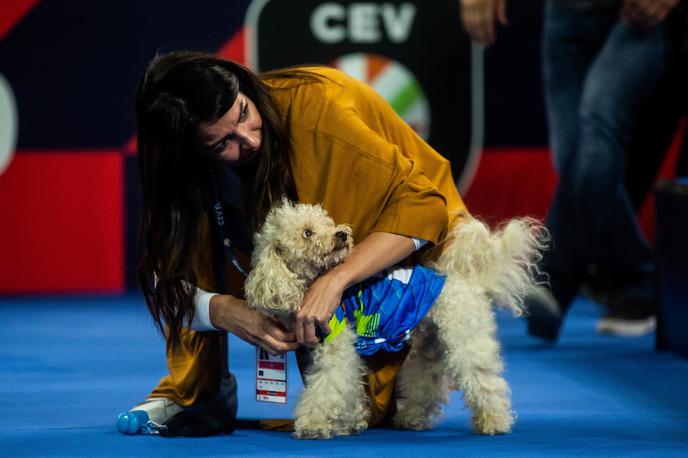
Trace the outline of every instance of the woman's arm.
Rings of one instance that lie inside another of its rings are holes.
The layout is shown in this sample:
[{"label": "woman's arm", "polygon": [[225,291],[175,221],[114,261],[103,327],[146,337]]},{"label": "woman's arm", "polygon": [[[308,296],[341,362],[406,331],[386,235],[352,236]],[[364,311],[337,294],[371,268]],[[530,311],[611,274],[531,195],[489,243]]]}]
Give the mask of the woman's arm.
[{"label": "woman's arm", "polygon": [[260,313],[248,307],[245,301],[226,294],[220,294],[210,297],[209,311],[210,321],[215,328],[222,329],[234,334],[243,340],[260,347],[272,354],[276,354],[294,350],[299,346],[295,339],[294,334],[283,329],[277,321]]},{"label": "woman's arm", "polygon": [[295,316],[294,327],[297,341],[301,344],[314,345],[319,342],[316,332],[316,326],[325,334],[330,333],[329,321],[336,308],[340,305],[342,294],[346,288],[398,263],[413,253],[416,247],[412,239],[406,236],[383,232],[373,232],[353,248],[351,253],[344,262],[340,264],[317,279],[305,293],[302,306]]},{"label": "woman's arm", "polygon": [[210,319],[209,312],[209,306],[211,298],[219,294],[206,291],[198,287],[195,287],[194,302],[194,306],[195,310],[193,318],[188,327],[194,331],[216,331],[220,329],[214,327]]}]

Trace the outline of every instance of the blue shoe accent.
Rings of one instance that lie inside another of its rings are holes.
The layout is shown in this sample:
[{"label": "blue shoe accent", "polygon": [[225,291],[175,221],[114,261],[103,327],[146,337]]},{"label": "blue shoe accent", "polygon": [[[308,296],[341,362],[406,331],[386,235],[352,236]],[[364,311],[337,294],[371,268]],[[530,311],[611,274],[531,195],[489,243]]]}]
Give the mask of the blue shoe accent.
[{"label": "blue shoe accent", "polygon": [[133,434],[148,433],[148,426],[147,426],[149,419],[147,412],[140,410],[134,410],[120,413],[117,419],[117,429],[120,433],[127,434]]}]

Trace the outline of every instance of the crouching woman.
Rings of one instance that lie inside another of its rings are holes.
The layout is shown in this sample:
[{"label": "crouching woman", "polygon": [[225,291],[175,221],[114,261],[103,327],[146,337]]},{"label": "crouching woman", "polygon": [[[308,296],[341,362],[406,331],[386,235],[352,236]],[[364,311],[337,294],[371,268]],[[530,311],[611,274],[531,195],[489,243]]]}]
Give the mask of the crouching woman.
[{"label": "crouching woman", "polygon": [[[324,67],[299,67],[258,75],[233,62],[202,53],[176,52],[154,58],[141,81],[137,101],[138,149],[143,205],[140,239],[142,249],[139,278],[151,316],[166,338],[169,374],[163,378],[145,402],[131,409],[144,410],[155,423],[164,423],[182,410],[225,407],[229,416],[236,415],[231,375],[222,382],[226,357],[223,337],[227,331],[273,354],[317,345],[320,333],[328,334],[328,324],[346,288],[400,262],[413,263],[436,256],[436,245],[466,209],[456,189],[449,162],[422,140],[374,90],[336,70]],[[294,320],[293,333],[246,306],[242,289],[254,234],[269,210],[283,196],[305,203],[321,204],[337,223],[351,224],[356,245],[346,262],[321,275],[310,287]],[[409,349],[400,352],[369,357],[365,386],[370,398],[371,416],[369,426],[378,425],[394,413],[394,379]]]}]

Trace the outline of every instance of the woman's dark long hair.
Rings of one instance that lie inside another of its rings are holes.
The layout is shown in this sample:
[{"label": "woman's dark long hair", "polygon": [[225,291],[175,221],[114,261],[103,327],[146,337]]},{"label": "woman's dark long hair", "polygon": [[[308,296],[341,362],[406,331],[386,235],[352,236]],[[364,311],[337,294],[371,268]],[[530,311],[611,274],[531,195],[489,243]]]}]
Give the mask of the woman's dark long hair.
[{"label": "woman's dark long hair", "polygon": [[290,145],[288,134],[265,85],[259,77],[240,65],[208,54],[191,52],[175,52],[156,57],[148,67],[140,84],[136,103],[138,152],[143,203],[139,242],[141,254],[138,277],[149,310],[158,328],[167,338],[168,345],[174,347],[179,343],[182,328],[193,319],[194,311],[193,301],[197,275],[193,265],[194,257],[209,242],[200,236],[200,222],[204,220],[209,206],[208,160],[198,151],[197,128],[200,123],[214,123],[233,106],[239,90],[254,102],[262,119],[262,144],[257,165],[248,174],[242,173],[245,219],[242,223],[250,235],[261,224],[273,201],[284,195],[296,197],[289,163]]}]

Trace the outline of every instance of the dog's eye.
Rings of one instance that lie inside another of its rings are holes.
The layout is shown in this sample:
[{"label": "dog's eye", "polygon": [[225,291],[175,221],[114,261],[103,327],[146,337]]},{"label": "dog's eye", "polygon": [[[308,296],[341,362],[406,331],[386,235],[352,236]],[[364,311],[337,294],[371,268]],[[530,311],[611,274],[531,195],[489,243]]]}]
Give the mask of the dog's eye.
[{"label": "dog's eye", "polygon": [[309,229],[305,229],[303,233],[303,237],[304,239],[308,239],[312,236],[313,232]]}]

